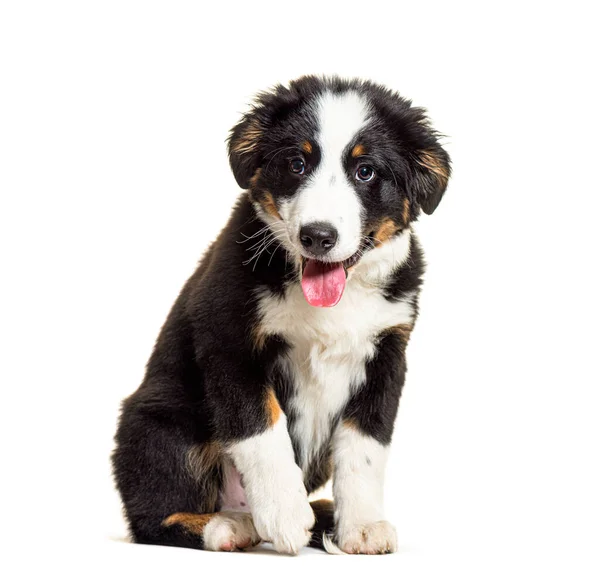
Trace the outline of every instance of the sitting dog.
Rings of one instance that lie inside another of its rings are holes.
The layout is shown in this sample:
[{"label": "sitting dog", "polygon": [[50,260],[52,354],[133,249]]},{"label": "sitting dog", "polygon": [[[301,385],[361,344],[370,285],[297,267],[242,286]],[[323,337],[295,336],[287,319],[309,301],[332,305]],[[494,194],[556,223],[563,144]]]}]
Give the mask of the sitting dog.
[{"label": "sitting dog", "polygon": [[[424,264],[421,248],[411,226],[421,211],[432,214],[442,198],[450,173],[450,161],[423,110],[386,88],[366,81],[308,76],[258,95],[252,108],[231,131],[228,144],[231,169],[243,192],[229,221],[179,295],[159,335],[140,388],[124,402],[113,457],[114,474],[133,538],[136,542],[215,550],[236,550],[269,540],[277,551],[294,554],[307,544],[339,552],[372,554],[396,551],[396,529],[384,517],[382,501],[385,464],[406,371],[405,351],[417,314]],[[333,477],[333,501],[309,502],[308,496]]]}]

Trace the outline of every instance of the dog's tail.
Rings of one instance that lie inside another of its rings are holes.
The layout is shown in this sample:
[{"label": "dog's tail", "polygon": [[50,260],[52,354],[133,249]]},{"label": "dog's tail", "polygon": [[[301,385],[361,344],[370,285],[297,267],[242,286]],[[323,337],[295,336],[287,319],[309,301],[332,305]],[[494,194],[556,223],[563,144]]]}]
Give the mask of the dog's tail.
[{"label": "dog's tail", "polygon": [[333,539],[334,529],[334,513],[333,502],[329,500],[324,499],[311,502],[311,506],[314,512],[316,521],[312,531],[312,537],[309,546],[320,549],[322,549],[331,554],[344,554],[344,552],[336,546]]}]

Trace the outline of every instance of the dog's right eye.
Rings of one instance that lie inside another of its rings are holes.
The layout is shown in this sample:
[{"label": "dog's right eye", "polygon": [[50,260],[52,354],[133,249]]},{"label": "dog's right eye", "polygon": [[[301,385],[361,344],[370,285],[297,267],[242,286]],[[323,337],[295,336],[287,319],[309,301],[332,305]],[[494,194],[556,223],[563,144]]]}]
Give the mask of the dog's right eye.
[{"label": "dog's right eye", "polygon": [[289,170],[293,173],[299,175],[303,175],[305,171],[305,164],[303,160],[301,159],[294,159],[290,161],[289,166]]}]

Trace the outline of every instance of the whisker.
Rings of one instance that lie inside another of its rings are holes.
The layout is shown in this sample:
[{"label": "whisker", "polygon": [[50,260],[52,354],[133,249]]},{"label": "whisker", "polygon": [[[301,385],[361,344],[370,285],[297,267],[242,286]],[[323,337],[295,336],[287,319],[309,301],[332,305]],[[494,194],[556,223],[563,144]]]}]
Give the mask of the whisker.
[{"label": "whisker", "polygon": [[[262,240],[250,247],[245,250],[250,250],[254,249],[258,247],[263,243],[264,243],[265,239],[268,239],[269,237],[265,235]],[[273,233],[272,234],[272,235],[277,237],[281,235],[281,234],[285,232],[285,229],[279,229],[279,230]]]},{"label": "whisker", "polygon": [[245,242],[256,237],[262,233],[268,230],[269,228],[270,227],[266,226],[261,229],[260,228],[257,232],[250,236],[245,235],[245,234],[240,232],[241,235],[245,237],[245,239],[235,242],[240,244]]},{"label": "whisker", "polygon": [[274,242],[275,239],[272,239],[272,240],[261,243],[261,248],[254,252],[250,259],[242,263],[247,264],[254,260],[254,259],[259,257],[268,247],[270,245]]},{"label": "whisker", "polygon": [[274,242],[278,240],[279,235],[284,231],[281,229],[268,236],[266,236],[256,245],[254,247],[260,246],[249,259],[242,263],[246,265],[254,260],[256,260],[252,270],[254,271],[259,258],[263,252],[268,251],[268,247],[270,247]]},{"label": "whisker", "polygon": [[276,238],[274,238],[270,241],[257,253],[255,262],[253,267],[253,271],[255,271],[258,261],[263,252],[268,251],[268,247],[273,243],[275,242]]},{"label": "whisker", "polygon": [[268,264],[269,267],[272,260],[274,255],[281,245],[281,241],[274,250],[270,257]]}]

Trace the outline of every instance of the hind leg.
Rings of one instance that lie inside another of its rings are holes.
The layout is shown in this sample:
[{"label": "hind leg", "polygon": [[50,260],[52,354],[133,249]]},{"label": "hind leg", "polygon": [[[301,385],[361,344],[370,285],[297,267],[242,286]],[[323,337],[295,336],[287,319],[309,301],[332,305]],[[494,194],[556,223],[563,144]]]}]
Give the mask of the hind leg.
[{"label": "hind leg", "polygon": [[221,511],[220,512],[207,514],[175,513],[163,521],[163,526],[168,527],[178,526],[186,533],[202,540],[203,549],[213,551],[233,551],[237,549],[244,549],[258,544],[261,540],[254,526],[251,514],[247,512]]},{"label": "hind leg", "polygon": [[[116,438],[117,445],[112,457],[115,480],[121,495],[132,538],[137,543],[177,546],[202,549],[204,545],[202,533],[198,532],[200,521],[207,524],[218,509],[219,494],[222,482],[221,460],[222,450],[219,444],[211,441],[199,441],[186,433],[189,429],[182,423],[162,418],[136,406],[135,399],[125,402]],[[195,520],[196,525],[182,525],[182,521],[190,522],[189,516],[205,518]],[[169,518],[182,513],[188,513],[186,518]]]},{"label": "hind leg", "polygon": [[230,459],[223,455],[220,461],[221,481],[218,503],[219,512],[205,514],[183,513],[175,513],[164,520],[162,524],[166,527],[179,526],[184,532],[201,538],[204,549],[214,551],[232,551],[256,545],[262,541],[256,530],[248,507],[246,495],[241,483],[241,478]]}]

